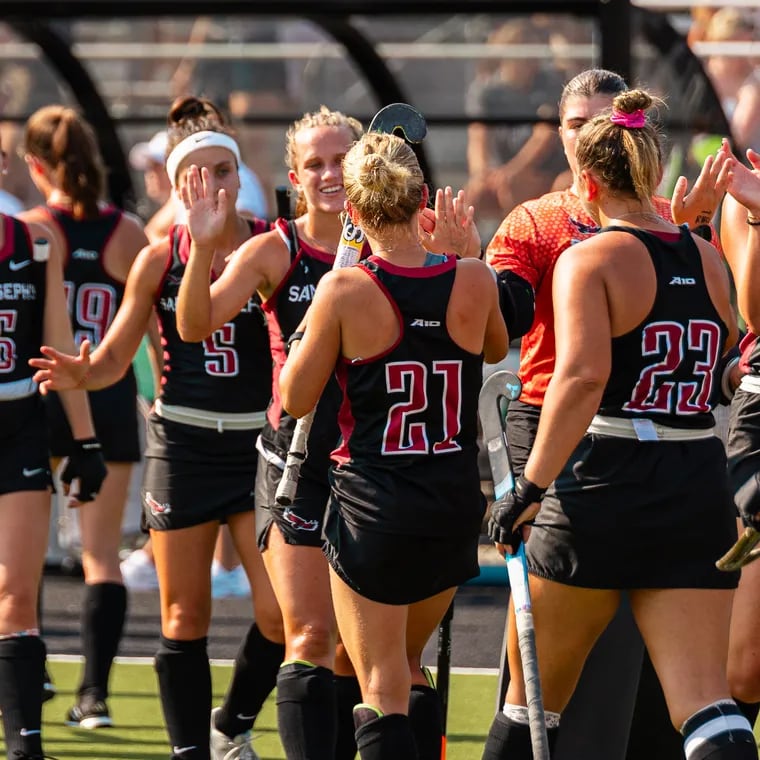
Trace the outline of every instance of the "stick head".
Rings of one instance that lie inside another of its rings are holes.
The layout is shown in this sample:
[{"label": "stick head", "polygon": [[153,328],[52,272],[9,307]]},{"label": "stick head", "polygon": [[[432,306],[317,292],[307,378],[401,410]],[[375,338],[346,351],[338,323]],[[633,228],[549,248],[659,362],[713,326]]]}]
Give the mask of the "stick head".
[{"label": "stick head", "polygon": [[422,142],[426,135],[427,131],[426,121],[421,113],[411,105],[404,103],[393,103],[384,107],[377,112],[370,123],[368,131],[390,134],[394,134],[409,143],[417,144]]}]

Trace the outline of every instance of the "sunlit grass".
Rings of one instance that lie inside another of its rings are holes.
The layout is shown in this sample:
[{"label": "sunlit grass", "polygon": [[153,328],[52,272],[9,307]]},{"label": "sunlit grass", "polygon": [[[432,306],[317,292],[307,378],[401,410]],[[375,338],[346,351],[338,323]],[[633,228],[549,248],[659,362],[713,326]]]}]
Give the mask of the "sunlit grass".
[{"label": "sunlit grass", "polygon": [[[79,664],[52,660],[47,664],[58,691],[57,697],[45,704],[43,710],[43,738],[46,753],[62,760],[166,760],[170,753],[157,691],[157,680],[151,664],[116,664],[113,669],[109,705],[115,724],[114,728],[91,731],[69,728],[63,725],[64,714],[73,703]],[[480,756],[492,715],[496,685],[496,676],[453,674],[451,678],[448,720],[448,747],[447,760],[472,760]],[[285,756],[277,735],[274,698],[270,697],[256,723],[254,745],[262,760],[282,760]],[[214,666],[212,670],[215,704],[220,703],[230,675],[230,666]],[[0,753],[4,754],[4,745],[0,744]]]}]

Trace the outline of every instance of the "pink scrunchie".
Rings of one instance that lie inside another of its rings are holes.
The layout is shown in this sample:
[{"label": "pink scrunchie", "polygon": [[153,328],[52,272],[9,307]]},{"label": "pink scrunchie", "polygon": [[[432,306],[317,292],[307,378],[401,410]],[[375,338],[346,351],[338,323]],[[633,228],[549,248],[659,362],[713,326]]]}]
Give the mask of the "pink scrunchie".
[{"label": "pink scrunchie", "polygon": [[638,109],[630,114],[622,111],[613,110],[609,120],[615,124],[630,128],[643,128],[646,124],[646,117],[644,109]]}]

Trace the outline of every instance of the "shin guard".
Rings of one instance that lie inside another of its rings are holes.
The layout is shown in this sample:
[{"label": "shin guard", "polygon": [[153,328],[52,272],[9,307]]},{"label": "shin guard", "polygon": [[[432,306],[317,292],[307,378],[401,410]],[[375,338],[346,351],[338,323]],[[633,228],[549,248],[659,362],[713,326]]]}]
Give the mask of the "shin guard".
[{"label": "shin guard", "polygon": [[277,678],[277,717],[279,734],[287,757],[307,757],[311,760],[334,760],[336,739],[336,700],[334,680],[332,670],[300,661],[286,663],[281,666]]},{"label": "shin guard", "polygon": [[15,752],[20,756],[42,756],[41,729],[42,689],[46,652],[43,641],[37,636],[11,636],[0,640],[0,706],[4,728],[7,757],[13,757]]},{"label": "shin guard", "polygon": [[112,665],[117,653],[123,630],[127,607],[127,593],[124,585],[113,583],[100,583],[86,586],[81,622],[82,630],[82,645],[85,664],[83,676],[78,691],[79,697],[87,695],[96,701],[107,699],[109,678]]},{"label": "shin guard", "polygon": [[400,714],[383,715],[369,705],[360,704],[353,710],[356,729],[355,737],[361,760],[386,760],[391,757],[395,760],[419,760],[414,738],[408,716]]},{"label": "shin guard", "polygon": [[206,637],[190,641],[168,639],[161,636],[159,649],[155,657],[155,667],[158,677],[160,696],[169,739],[173,746],[184,748],[196,748],[185,753],[185,758],[208,757],[209,745],[209,718],[211,710],[211,679]]},{"label": "shin guard", "polygon": [[443,718],[441,701],[436,690],[430,686],[414,685],[411,688],[409,704],[409,720],[418,751],[419,760],[439,760],[441,753]]},{"label": "shin guard", "polygon": [[272,641],[263,636],[255,623],[250,628],[242,644],[235,661],[233,673],[224,703],[216,715],[216,727],[228,736],[233,737],[251,729],[256,716],[269,695],[275,688],[278,672],[284,656],[284,645]]}]

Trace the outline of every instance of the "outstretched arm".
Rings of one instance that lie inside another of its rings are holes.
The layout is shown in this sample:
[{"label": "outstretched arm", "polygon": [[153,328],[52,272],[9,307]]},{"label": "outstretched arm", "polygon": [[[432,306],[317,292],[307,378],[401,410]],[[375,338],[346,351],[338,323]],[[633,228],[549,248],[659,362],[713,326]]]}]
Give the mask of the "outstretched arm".
[{"label": "outstretched arm", "polygon": [[88,341],[83,342],[78,356],[74,355],[73,341],[69,347],[62,348],[54,344],[43,346],[41,350],[45,358],[30,359],[30,365],[39,371],[34,376],[42,392],[80,388],[95,390],[109,386],[121,378],[127,370],[135,355],[152,316],[155,298],[163,276],[168,253],[168,241],[156,246],[148,246],[138,256],[128,276],[123,301],[103,340],[90,357]]},{"label": "outstretched arm", "polygon": [[[46,290],[43,335],[44,340],[59,350],[73,352],[75,346],[66,304],[61,260],[56,246],[51,246],[46,269]],[[95,435],[87,394],[81,390],[72,390],[61,394],[61,402],[75,440],[88,439]],[[43,393],[46,389],[40,388]]]}]

